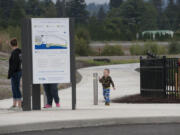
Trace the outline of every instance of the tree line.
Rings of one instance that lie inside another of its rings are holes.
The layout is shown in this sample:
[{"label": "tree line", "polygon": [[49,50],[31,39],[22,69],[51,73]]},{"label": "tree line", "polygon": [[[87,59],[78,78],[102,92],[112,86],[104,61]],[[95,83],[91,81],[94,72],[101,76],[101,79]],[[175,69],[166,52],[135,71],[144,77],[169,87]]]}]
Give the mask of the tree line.
[{"label": "tree line", "polygon": [[97,14],[91,15],[89,13],[86,9],[86,5],[85,0],[72,0],[63,4],[63,0],[57,0],[55,3],[51,0],[0,0],[0,29],[5,29],[9,27],[20,27],[21,23],[21,19],[25,17],[61,17],[65,16],[70,17],[74,17],[76,21],[76,31],[83,33],[87,36],[91,36],[85,39],[94,40],[136,40],[136,34],[141,32],[145,30],[172,30],[178,33],[180,28],[180,0],[168,0],[168,4],[167,7],[163,7],[163,0],[110,0],[109,7],[109,11],[105,12],[103,7],[101,7]]},{"label": "tree line", "polygon": [[[168,0],[168,4],[165,8],[164,3],[163,5],[164,0],[130,0],[111,0],[109,5],[110,9],[108,13],[104,13],[103,8],[100,9],[98,14],[95,16],[90,17],[89,22],[89,30],[91,34],[93,40],[128,40],[133,41],[131,40],[136,40],[136,37],[137,33],[140,33],[147,30],[171,30],[175,32],[175,34],[179,36],[180,31],[180,0]],[[99,33],[104,33],[102,34]]]}]

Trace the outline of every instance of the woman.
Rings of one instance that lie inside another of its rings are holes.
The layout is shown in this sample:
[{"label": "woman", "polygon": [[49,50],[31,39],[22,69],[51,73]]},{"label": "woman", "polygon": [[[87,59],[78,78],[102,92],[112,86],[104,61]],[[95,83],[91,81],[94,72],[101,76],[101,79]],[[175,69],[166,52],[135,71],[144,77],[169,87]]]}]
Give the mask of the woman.
[{"label": "woman", "polygon": [[20,89],[20,81],[22,72],[21,65],[22,61],[21,60],[21,49],[18,48],[18,46],[17,39],[12,39],[10,43],[11,49],[12,47],[12,52],[10,57],[9,60],[9,64],[8,79],[11,79],[12,90],[13,98],[13,104],[11,108],[12,109],[16,108],[17,106],[20,110],[21,107],[22,99],[21,100],[22,96]]}]

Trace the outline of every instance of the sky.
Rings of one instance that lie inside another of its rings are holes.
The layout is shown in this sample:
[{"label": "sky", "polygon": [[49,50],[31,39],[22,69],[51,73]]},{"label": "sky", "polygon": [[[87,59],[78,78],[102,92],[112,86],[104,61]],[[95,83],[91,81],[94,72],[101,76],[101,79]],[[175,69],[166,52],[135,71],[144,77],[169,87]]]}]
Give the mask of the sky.
[{"label": "sky", "polygon": [[109,0],[86,0],[86,2],[87,4],[92,3],[101,4],[105,3],[109,3]]}]

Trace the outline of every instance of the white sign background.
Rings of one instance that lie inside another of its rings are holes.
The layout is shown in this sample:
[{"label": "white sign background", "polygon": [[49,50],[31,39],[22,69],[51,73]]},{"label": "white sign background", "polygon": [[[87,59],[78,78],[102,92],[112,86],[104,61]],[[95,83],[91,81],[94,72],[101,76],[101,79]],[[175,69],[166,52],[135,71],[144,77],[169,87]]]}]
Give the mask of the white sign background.
[{"label": "white sign background", "polygon": [[70,81],[70,35],[69,22],[69,18],[32,18],[31,22],[32,24],[32,52],[33,74],[33,84],[41,84],[60,83],[69,83]]}]

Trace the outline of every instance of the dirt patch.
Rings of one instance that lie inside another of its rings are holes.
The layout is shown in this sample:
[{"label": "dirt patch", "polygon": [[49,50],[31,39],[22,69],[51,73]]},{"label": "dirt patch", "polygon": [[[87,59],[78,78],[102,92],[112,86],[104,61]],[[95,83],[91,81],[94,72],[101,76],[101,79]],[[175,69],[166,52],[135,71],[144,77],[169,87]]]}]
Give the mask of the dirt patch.
[{"label": "dirt patch", "polygon": [[180,103],[180,99],[171,98],[163,97],[165,98],[161,97],[144,97],[139,94],[135,95],[126,96],[121,98],[118,98],[111,101],[114,103],[126,103],[137,104],[135,103],[143,104],[150,103],[148,104],[155,103]]}]

